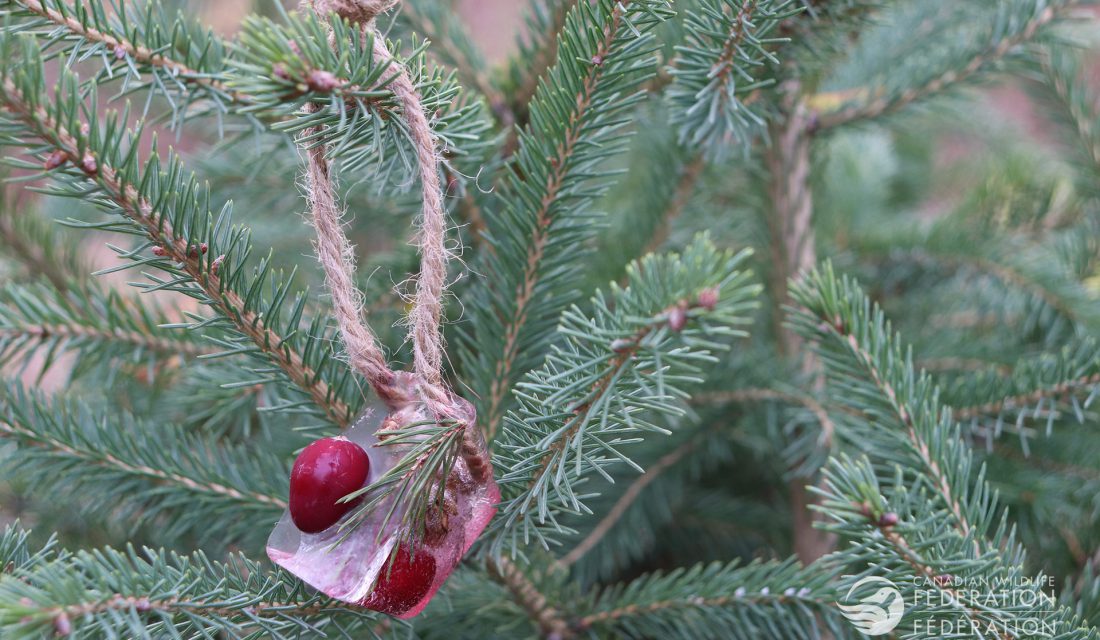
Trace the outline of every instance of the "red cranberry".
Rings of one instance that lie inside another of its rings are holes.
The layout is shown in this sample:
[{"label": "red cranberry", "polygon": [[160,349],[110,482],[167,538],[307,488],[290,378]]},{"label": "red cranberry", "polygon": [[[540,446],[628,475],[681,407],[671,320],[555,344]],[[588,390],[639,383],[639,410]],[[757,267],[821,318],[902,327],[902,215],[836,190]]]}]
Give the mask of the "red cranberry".
[{"label": "red cranberry", "polygon": [[338,503],[341,498],[363,487],[367,480],[370,466],[369,457],[361,447],[341,437],[319,439],[306,447],[295,461],[290,478],[289,509],[293,521],[299,530],[308,533],[318,533],[333,525],[358,502]]},{"label": "red cranberry", "polygon": [[407,547],[402,545],[393,557],[387,560],[380,571],[374,589],[361,603],[363,607],[392,615],[400,615],[410,610],[423,599],[429,590],[435,578],[436,564],[435,558],[425,550],[420,550],[414,557]]}]

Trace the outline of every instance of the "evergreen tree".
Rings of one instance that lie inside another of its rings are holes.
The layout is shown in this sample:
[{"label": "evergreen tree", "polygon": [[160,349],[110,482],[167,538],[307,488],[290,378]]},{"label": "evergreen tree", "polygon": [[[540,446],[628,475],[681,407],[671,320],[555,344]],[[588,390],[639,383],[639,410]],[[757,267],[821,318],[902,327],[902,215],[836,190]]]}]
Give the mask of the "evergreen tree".
[{"label": "evergreen tree", "polygon": [[[230,38],[204,26],[191,3],[145,0],[0,0],[0,125],[10,184],[0,205],[0,424],[4,514],[21,518],[0,533],[0,638],[214,638],[855,638],[865,631],[901,638],[1100,638],[1100,435],[1100,342],[1100,99],[1089,73],[1100,13],[1086,0],[530,0],[518,50],[503,66],[490,66],[451,4],[440,0],[311,0],[298,7],[263,1]],[[476,425],[439,417],[391,425],[378,433],[401,453],[350,516],[355,527],[392,505],[404,544],[419,544],[446,510],[438,495],[483,434],[500,496],[492,519],[425,610],[406,621],[323,595],[265,558],[265,543],[292,497],[291,468],[302,449],[381,411],[397,371],[425,372],[425,336],[440,331],[447,340],[439,389],[453,389],[476,409]],[[318,175],[335,197],[359,266],[352,283],[378,357],[358,353],[322,243],[300,215],[323,199]],[[422,315],[434,237],[426,210],[439,181],[451,226],[439,254],[453,253],[441,318]],[[995,82],[1032,107],[1030,136],[980,89]]]}]

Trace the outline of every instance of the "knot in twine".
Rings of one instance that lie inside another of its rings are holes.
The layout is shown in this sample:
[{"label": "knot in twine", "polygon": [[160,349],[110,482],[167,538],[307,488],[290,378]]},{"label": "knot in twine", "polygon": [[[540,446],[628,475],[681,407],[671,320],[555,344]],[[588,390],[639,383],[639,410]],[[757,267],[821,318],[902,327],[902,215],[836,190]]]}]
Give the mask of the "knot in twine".
[{"label": "knot in twine", "polygon": [[[374,56],[392,72],[389,87],[400,106],[414,149],[421,183],[422,209],[417,237],[421,266],[409,319],[417,391],[434,412],[441,415],[452,415],[455,398],[443,380],[443,342],[440,329],[449,252],[446,247],[446,221],[440,177],[440,160],[433,133],[419,95],[404,65],[388,51],[384,38],[372,23],[378,14],[396,6],[400,0],[304,0],[303,4],[320,14],[333,13],[358,25],[364,34],[371,33]],[[352,367],[364,376],[382,400],[393,409],[412,401],[398,373],[390,369],[375,335],[363,321],[362,297],[354,283],[354,251],[343,230],[325,145],[308,145],[317,129],[308,129],[302,137],[308,160],[307,177],[313,224],[317,233],[317,251],[332,298],[335,316]],[[312,103],[306,109],[315,112],[321,107]]]}]

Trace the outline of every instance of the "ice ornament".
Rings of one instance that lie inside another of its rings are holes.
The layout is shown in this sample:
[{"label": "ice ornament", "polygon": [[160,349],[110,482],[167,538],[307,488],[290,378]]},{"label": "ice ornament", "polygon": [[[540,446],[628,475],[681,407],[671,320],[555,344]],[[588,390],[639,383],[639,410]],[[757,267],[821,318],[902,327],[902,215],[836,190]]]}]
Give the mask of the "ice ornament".
[{"label": "ice ornament", "polygon": [[[314,534],[299,530],[287,509],[270,536],[266,548],[270,559],[314,588],[333,598],[403,618],[415,616],[427,605],[495,514],[501,495],[493,478],[487,447],[479,429],[473,426],[463,441],[461,454],[456,460],[447,481],[441,508],[429,508],[425,530],[414,550],[404,545],[395,551],[401,519],[397,511],[383,530],[383,523],[393,504],[393,497],[378,505],[357,528],[341,531],[341,525],[356,513],[353,508],[328,527]],[[369,471],[365,484],[372,483],[396,465],[408,445],[380,445],[375,432],[405,425],[434,420],[422,402],[412,401],[389,413],[367,411],[341,437],[361,447],[369,457]],[[452,414],[469,425],[477,425],[474,409],[468,402],[455,397]]]}]

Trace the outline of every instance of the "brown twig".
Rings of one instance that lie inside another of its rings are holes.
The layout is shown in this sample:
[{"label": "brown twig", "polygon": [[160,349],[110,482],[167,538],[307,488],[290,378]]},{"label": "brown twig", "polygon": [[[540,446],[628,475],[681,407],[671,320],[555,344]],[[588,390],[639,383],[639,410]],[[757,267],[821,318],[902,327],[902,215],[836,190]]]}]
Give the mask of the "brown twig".
[{"label": "brown twig", "polygon": [[671,230],[673,221],[680,216],[694,192],[699,179],[706,165],[703,155],[696,155],[681,168],[680,176],[672,196],[661,218],[659,226],[647,244],[644,254],[652,253],[658,250],[668,238]]},{"label": "brown twig", "polygon": [[[813,210],[813,197],[811,185],[811,116],[805,102],[800,98],[801,86],[797,81],[790,81],[783,88],[783,113],[770,127],[771,144],[765,149],[765,160],[769,174],[768,190],[772,208],[767,217],[771,258],[771,280],[772,326],[780,356],[800,358],[800,370],[819,387],[821,383],[820,367],[812,353],[804,350],[802,338],[786,324],[784,306],[790,303],[789,283],[816,263],[815,235],[812,222]],[[792,521],[795,551],[803,562],[809,563],[831,551],[835,543],[835,537],[814,527],[812,507],[818,500],[806,487],[807,478],[793,477],[788,485],[791,499]]]},{"label": "brown twig", "polygon": [[825,407],[813,397],[807,394],[796,394],[768,388],[747,388],[735,390],[695,394],[690,401],[694,404],[719,404],[758,401],[777,400],[801,404],[814,415],[822,430],[821,443],[826,444],[831,442],[836,428]]},{"label": "brown twig", "polygon": [[574,637],[572,629],[564,617],[510,559],[503,557],[488,560],[489,574],[506,587],[514,599],[538,626],[543,637],[563,640]]},{"label": "brown twig", "polygon": [[0,243],[8,247],[23,265],[33,274],[41,274],[59,293],[69,290],[71,284],[64,270],[59,266],[55,260],[51,260],[44,250],[28,238],[15,223],[10,203],[3,203],[4,210],[0,212]]},{"label": "brown twig", "polygon": [[118,342],[137,346],[161,353],[176,353],[191,357],[196,357],[216,352],[191,343],[153,336],[135,331],[127,331],[120,329],[104,329],[78,325],[68,325],[52,324],[50,325],[34,325],[15,328],[0,328],[0,338],[7,339],[23,337],[31,337],[44,341],[52,338],[79,339]]},{"label": "brown twig", "polygon": [[606,535],[622,517],[649,484],[653,482],[665,471],[687,456],[699,445],[694,439],[683,444],[660,458],[643,473],[637,477],[587,536],[567,554],[558,561],[561,566],[567,567],[573,564],[594,548]]}]

